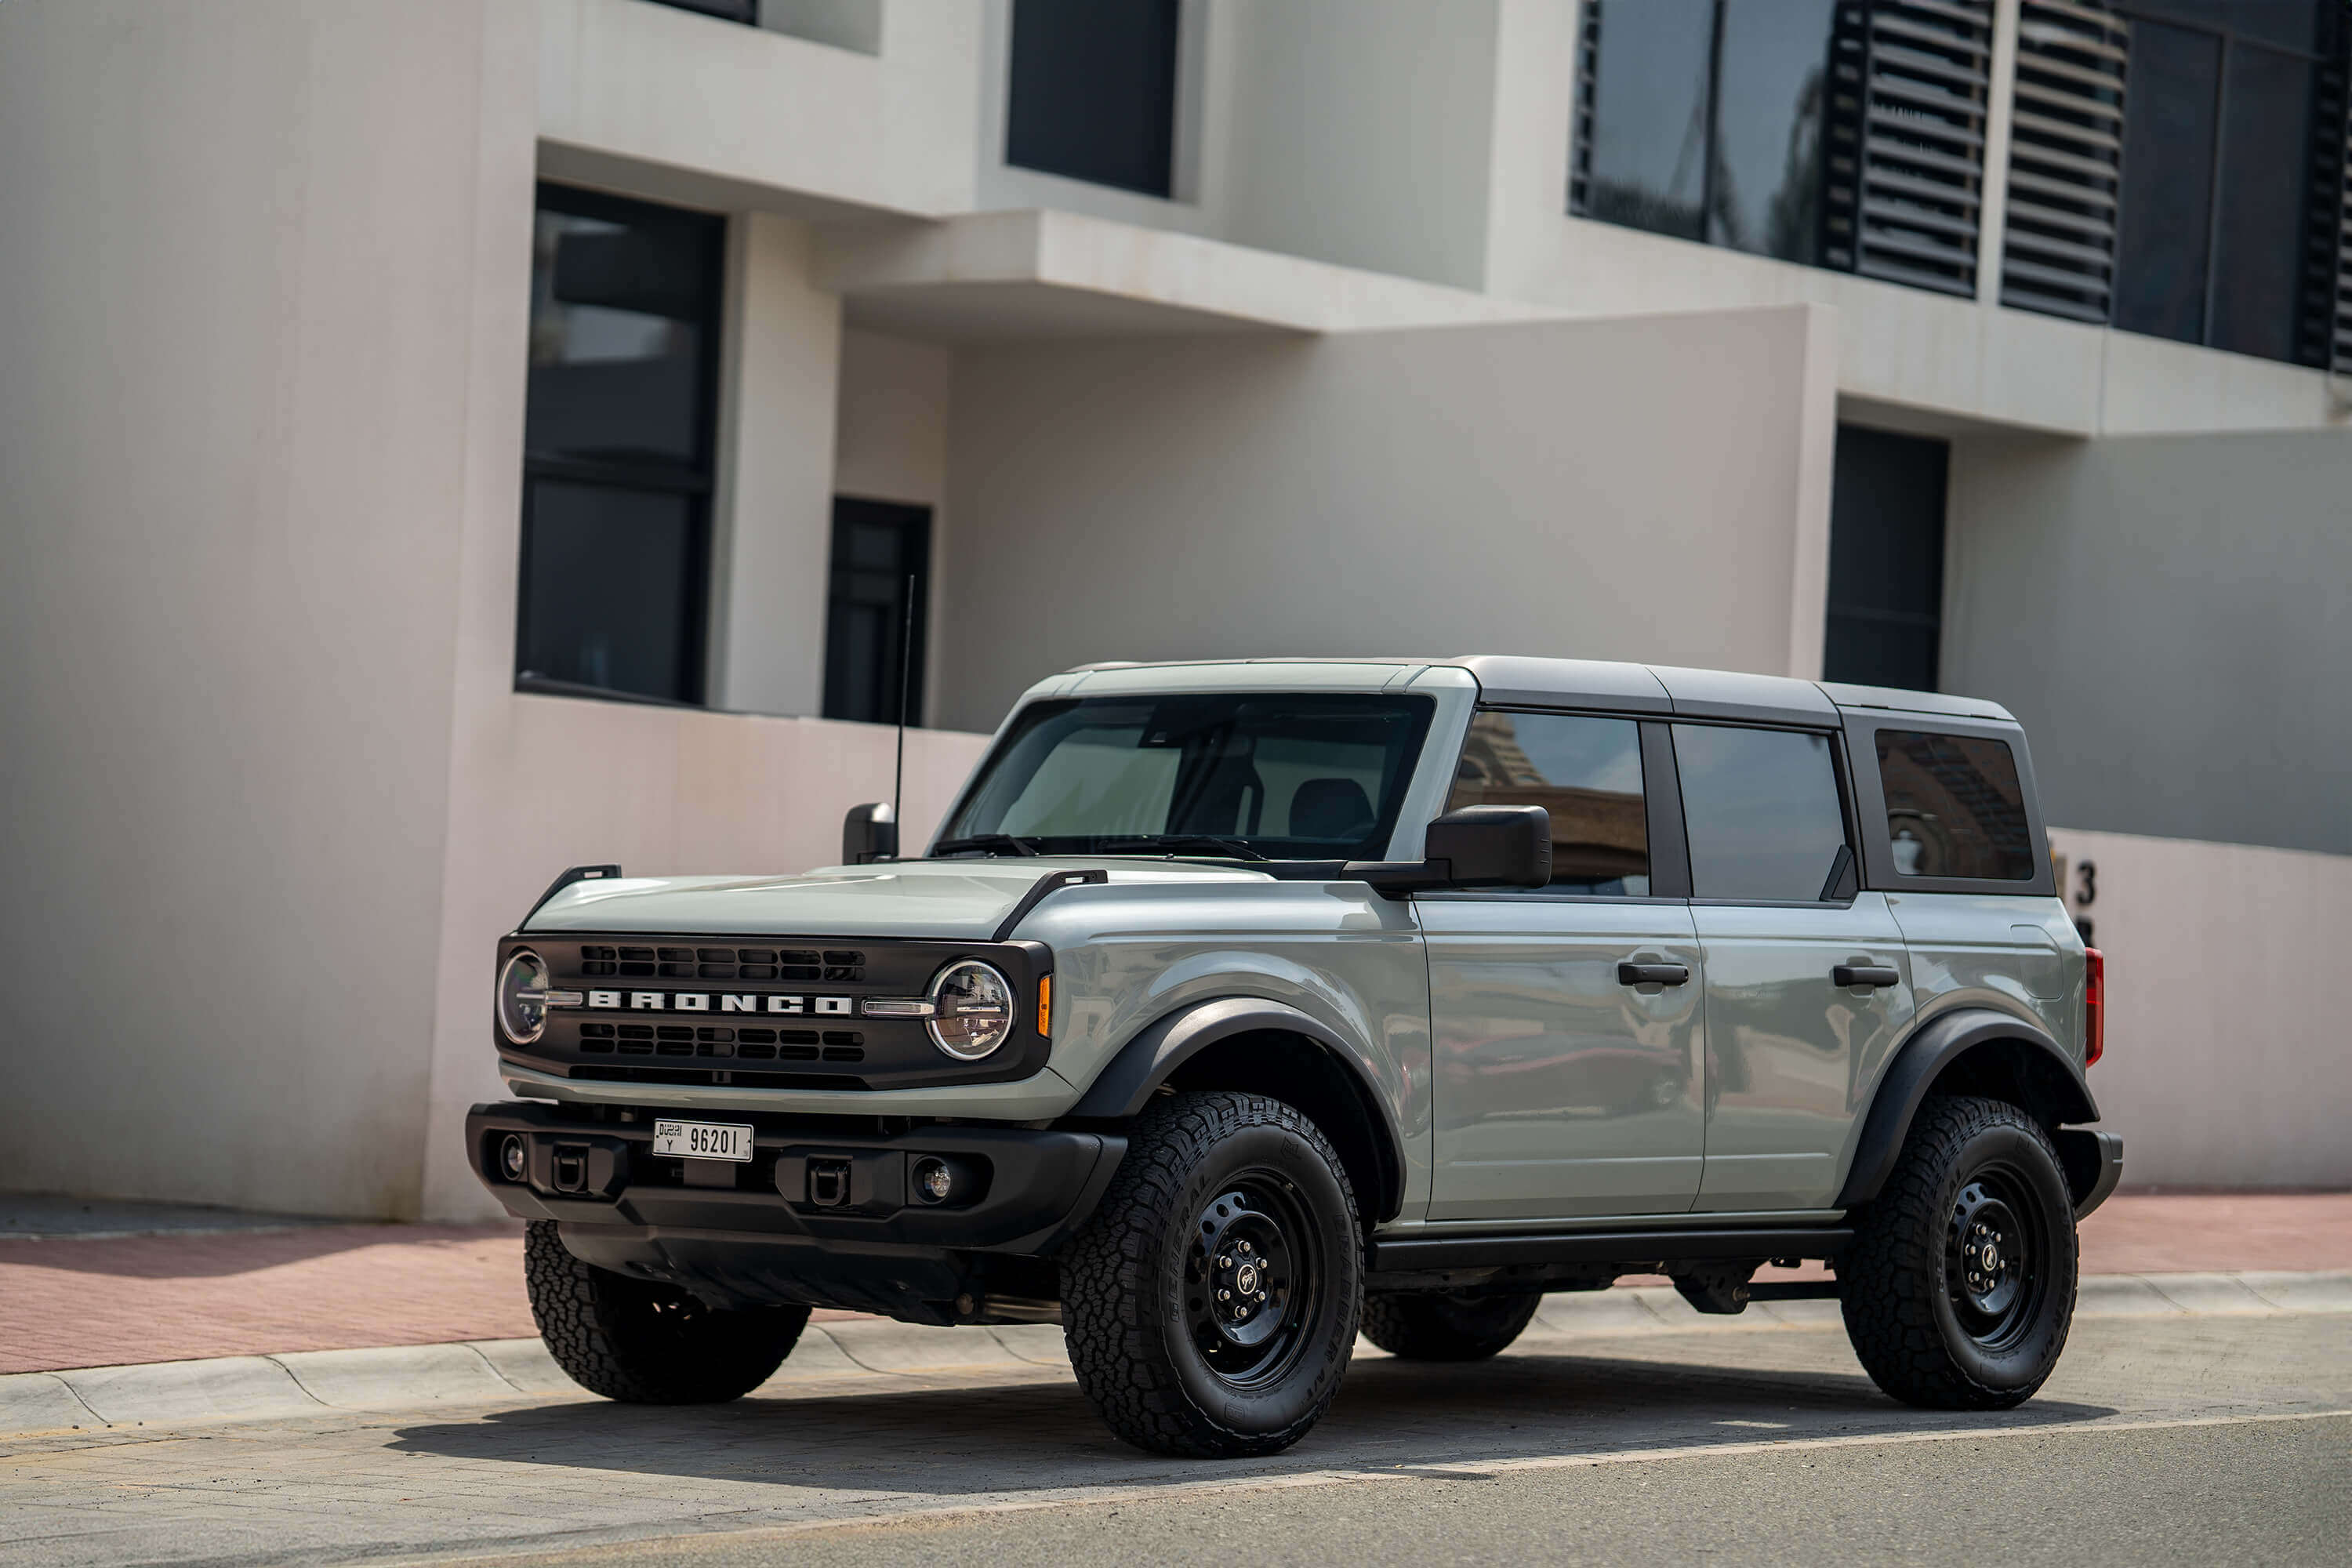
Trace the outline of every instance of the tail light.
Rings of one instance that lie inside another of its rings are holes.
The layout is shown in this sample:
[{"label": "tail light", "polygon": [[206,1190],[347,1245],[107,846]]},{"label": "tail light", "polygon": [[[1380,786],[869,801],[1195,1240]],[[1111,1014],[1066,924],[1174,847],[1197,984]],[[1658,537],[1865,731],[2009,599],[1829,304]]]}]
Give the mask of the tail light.
[{"label": "tail light", "polygon": [[2103,1055],[2104,1044],[2105,972],[2103,953],[2097,949],[2085,949],[2085,986],[2084,1002],[2084,1066],[2097,1062]]}]

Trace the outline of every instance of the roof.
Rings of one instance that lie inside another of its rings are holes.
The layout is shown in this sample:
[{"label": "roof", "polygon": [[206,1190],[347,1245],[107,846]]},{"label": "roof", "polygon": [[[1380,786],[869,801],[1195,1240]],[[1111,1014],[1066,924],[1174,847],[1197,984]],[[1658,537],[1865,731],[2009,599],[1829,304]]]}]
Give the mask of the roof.
[{"label": "roof", "polygon": [[1315,686],[1329,686],[1350,667],[1361,667],[1366,685],[1389,686],[1421,670],[1458,668],[1476,680],[1483,701],[1503,706],[1568,707],[1599,710],[1815,725],[1834,724],[1842,710],[1870,709],[2014,722],[2012,714],[1997,703],[1969,697],[1748,673],[1622,662],[1485,654],[1452,657],[1291,658],[1106,663],[1079,667],[1051,682],[1053,695],[1069,696],[1097,683],[1081,678],[1108,675],[1128,690],[1162,684],[1149,678],[1157,672],[1223,670],[1231,674],[1271,675],[1270,667],[1296,667],[1303,677],[1312,668]]}]

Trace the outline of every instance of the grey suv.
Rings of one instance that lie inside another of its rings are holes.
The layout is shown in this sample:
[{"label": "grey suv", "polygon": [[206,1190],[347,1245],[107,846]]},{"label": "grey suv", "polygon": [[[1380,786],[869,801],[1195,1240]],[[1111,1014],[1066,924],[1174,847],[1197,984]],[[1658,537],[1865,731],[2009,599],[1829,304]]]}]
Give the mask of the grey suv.
[{"label": "grey suv", "polygon": [[[2101,971],[2057,899],[2023,733],[1999,706],[1945,696],[1626,664],[1478,658],[1099,666],[1055,676],[1024,694],[928,849],[899,858],[887,809],[852,812],[842,865],[807,874],[626,878],[614,866],[570,870],[499,946],[494,1041],[513,1101],[473,1109],[467,1146],[490,1192],[529,1226],[528,1284],[550,1350],[583,1386],[623,1401],[728,1400],[772,1374],[817,1305],[935,1324],[1061,1321],[1080,1387],[1121,1437],[1168,1454],[1264,1455],[1297,1441],[1328,1408],[1360,1333],[1400,1357],[1469,1361],[1507,1346],[1550,1290],[1596,1290],[1627,1272],[1664,1272],[1701,1312],[1738,1312],[1751,1300],[1834,1295],[1862,1364],[1890,1395],[1926,1407],[2006,1407],[2037,1390],[2064,1345],[2076,1287],[2076,1222],[2114,1189],[2122,1161],[2084,1079],[2101,1048]],[[1826,1259],[1833,1280],[1755,1281],[1761,1265]]]}]

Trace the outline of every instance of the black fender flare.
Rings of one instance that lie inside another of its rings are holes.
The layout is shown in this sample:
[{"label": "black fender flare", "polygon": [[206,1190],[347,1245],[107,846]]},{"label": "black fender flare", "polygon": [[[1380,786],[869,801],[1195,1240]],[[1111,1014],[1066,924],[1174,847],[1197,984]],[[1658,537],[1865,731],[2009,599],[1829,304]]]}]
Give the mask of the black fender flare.
[{"label": "black fender flare", "polygon": [[2041,1074],[2057,1123],[2096,1121],[2100,1116],[2080,1065],[2039,1025],[1993,1009],[1969,1007],[1939,1014],[1916,1028],[1896,1051],[1874,1094],[1845,1181],[1832,1206],[1848,1210],[1874,1199],[1892,1173],[1916,1111],[1941,1072],[1970,1050],[1999,1041],[2026,1046],[2035,1059],[2056,1071]]},{"label": "black fender flare", "polygon": [[1302,1037],[1322,1049],[1354,1089],[1370,1131],[1381,1189],[1366,1209],[1390,1217],[1402,1199],[1404,1164],[1400,1137],[1384,1098],[1367,1076],[1357,1050],[1337,1032],[1295,1006],[1263,997],[1239,996],[1199,1002],[1163,1016],[1135,1034],[1110,1059],[1066,1116],[1076,1121],[1126,1121],[1139,1114],[1160,1086],[1200,1052],[1227,1038],[1251,1033],[1279,1032]]}]

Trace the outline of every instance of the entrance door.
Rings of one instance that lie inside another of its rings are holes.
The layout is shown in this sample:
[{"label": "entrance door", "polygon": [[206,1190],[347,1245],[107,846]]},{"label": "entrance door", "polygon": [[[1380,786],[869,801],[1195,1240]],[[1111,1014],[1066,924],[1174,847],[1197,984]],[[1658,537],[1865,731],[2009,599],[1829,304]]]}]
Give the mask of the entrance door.
[{"label": "entrance door", "polygon": [[1643,729],[1655,750],[1665,743],[1664,726],[1616,718],[1486,710],[1474,720],[1448,809],[1480,804],[1544,805],[1552,816],[1554,879],[1546,889],[1434,894],[1417,900],[1429,953],[1435,1068],[1433,1220],[1652,1214],[1687,1210],[1700,1182],[1704,1133],[1696,1053],[1703,973],[1689,909],[1681,898],[1679,837],[1653,870],[1654,814],[1644,782]]},{"label": "entrance door", "polygon": [[1706,1165],[1695,1209],[1704,1212],[1821,1209],[1832,1205],[1861,1090],[1912,1013],[1907,954],[1884,893],[1858,893],[1831,738],[1823,733],[1677,723],[1674,738],[1690,849],[1695,928],[1705,956]]}]

